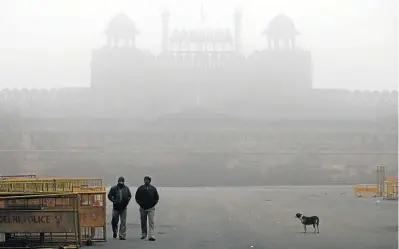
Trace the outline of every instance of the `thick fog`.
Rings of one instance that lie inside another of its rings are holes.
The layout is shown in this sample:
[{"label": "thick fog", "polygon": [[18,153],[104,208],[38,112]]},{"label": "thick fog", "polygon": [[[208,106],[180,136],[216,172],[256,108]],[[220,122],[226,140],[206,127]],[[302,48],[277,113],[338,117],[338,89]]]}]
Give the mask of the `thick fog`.
[{"label": "thick fog", "polygon": [[0,174],[32,173],[46,176],[101,177],[111,184],[119,175],[125,175],[133,185],[141,183],[143,175],[150,174],[160,186],[332,184],[346,184],[375,181],[375,165],[385,165],[389,176],[397,175],[398,156],[397,27],[397,0],[255,0],[242,1],[212,0],[127,1],[117,0],[1,0],[0,5],[0,164]]},{"label": "thick fog", "polygon": [[170,28],[193,28],[199,25],[201,5],[203,5],[206,22],[214,28],[233,28],[233,11],[238,5],[242,10],[242,50],[247,55],[266,46],[266,39],[261,35],[270,20],[279,13],[283,13],[292,18],[300,34],[298,41],[299,46],[312,50],[314,86],[318,88],[370,89],[387,90],[397,89],[397,16],[398,8],[396,0],[299,0],[249,0],[245,1],[209,0],[166,0],[162,1],[96,0],[75,1],[65,0],[1,0],[0,5],[0,88],[53,88],[90,85],[90,71],[91,51],[105,43],[104,31],[108,22],[117,14],[124,13],[134,21],[140,33],[137,37],[137,47],[158,54],[161,49],[161,11],[166,8],[171,12]]}]

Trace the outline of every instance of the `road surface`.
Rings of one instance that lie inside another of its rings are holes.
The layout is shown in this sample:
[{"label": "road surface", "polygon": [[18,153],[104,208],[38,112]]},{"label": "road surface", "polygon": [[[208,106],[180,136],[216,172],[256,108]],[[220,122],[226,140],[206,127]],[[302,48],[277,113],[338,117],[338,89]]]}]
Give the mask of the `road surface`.
[{"label": "road surface", "polygon": [[[163,249],[259,249],[334,249],[338,248],[363,249],[396,249],[398,245],[398,202],[381,200],[370,197],[355,198],[351,187],[343,186],[324,186],[320,187],[264,187],[198,188],[159,188],[160,202],[156,210],[156,233],[157,241],[140,240],[140,232],[138,207],[132,202],[128,211],[128,237],[126,241],[121,241],[110,238],[106,244],[96,244],[95,248],[114,249],[134,248]],[[294,216],[298,212],[308,215],[318,215],[320,219],[320,234],[313,234],[313,227],[308,227],[308,233],[304,234],[302,226]],[[109,227],[109,236],[113,235]],[[132,186],[132,192],[136,191]]]}]

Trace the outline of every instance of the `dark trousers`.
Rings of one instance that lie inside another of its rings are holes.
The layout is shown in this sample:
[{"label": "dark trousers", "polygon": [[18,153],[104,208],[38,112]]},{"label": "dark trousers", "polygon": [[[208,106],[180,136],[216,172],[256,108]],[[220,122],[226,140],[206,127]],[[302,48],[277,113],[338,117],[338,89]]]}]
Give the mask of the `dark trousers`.
[{"label": "dark trousers", "polygon": [[120,219],[119,233],[119,237],[122,238],[126,238],[126,227],[127,213],[127,209],[121,210],[122,211],[116,210],[114,209],[112,212],[112,221],[111,221],[113,233],[116,234],[118,234],[118,224]]}]

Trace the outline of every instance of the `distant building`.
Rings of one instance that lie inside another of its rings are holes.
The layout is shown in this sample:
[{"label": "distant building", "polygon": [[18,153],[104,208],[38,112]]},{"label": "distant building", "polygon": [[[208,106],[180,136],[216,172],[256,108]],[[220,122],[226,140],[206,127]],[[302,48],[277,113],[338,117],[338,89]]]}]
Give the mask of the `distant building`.
[{"label": "distant building", "polygon": [[[372,172],[376,164],[383,164],[393,170],[397,169],[397,131],[398,91],[351,91],[339,89],[314,89],[312,82],[312,64],[311,53],[297,46],[295,39],[299,33],[292,20],[283,14],[277,15],[263,32],[266,37],[265,48],[246,57],[242,55],[241,12],[236,11],[233,16],[234,30],[208,28],[202,20],[196,29],[169,29],[169,12],[164,12],[161,17],[162,33],[161,52],[158,56],[136,48],[137,27],[128,16],[121,14],[112,19],[105,32],[108,41],[104,46],[93,51],[91,69],[91,87],[44,90],[22,90],[8,89],[0,91],[0,111],[15,113],[0,117],[0,163],[27,167],[33,165],[44,172],[51,168],[66,169],[65,174],[74,172],[71,167],[81,170],[84,164],[91,175],[94,167],[99,174],[105,174],[111,165],[119,165],[119,170],[158,174],[171,181],[180,174],[204,174],[210,169],[220,169],[210,178],[224,176],[229,184],[251,178],[260,184],[280,180],[287,183],[298,181],[297,175],[303,174],[315,180],[314,176],[334,165],[332,175],[348,182],[360,179],[373,179]],[[329,183],[327,174],[316,179]],[[352,174],[339,171],[347,168]]]},{"label": "distant building", "polygon": [[109,23],[105,32],[107,43],[102,47],[93,51],[91,67],[91,88],[83,88],[48,90],[18,90],[8,89],[0,91],[0,103],[19,112],[23,116],[52,116],[137,117],[156,117],[198,106],[217,112],[226,113],[240,116],[288,118],[295,117],[307,117],[318,118],[326,114],[336,117],[371,117],[375,115],[395,114],[397,109],[397,91],[370,92],[335,89],[314,89],[312,82],[312,66],[311,53],[298,47],[295,40],[299,32],[290,18],[281,13],[272,19],[262,34],[266,37],[265,50],[255,51],[246,58],[241,54],[242,42],[241,12],[237,10],[233,16],[234,30],[227,29],[215,29],[207,26],[202,13],[198,27],[191,29],[170,29],[169,24],[170,15],[167,11],[161,14],[162,36],[161,44],[162,52],[156,56],[149,52],[136,49],[136,36],[140,34],[134,22],[124,14],[117,15]]}]

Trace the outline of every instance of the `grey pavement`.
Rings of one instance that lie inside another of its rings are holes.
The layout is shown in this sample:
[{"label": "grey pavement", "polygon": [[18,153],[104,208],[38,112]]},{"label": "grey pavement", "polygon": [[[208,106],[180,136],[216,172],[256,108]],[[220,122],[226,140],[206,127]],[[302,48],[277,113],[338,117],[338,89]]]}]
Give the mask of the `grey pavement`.
[{"label": "grey pavement", "polygon": [[[158,188],[160,196],[160,202],[156,210],[156,231],[157,241],[140,240],[139,212],[135,202],[131,204],[128,211],[128,229],[126,241],[115,240],[111,238],[105,244],[96,244],[95,248],[113,249],[136,248],[188,249],[192,248],[211,249],[251,249],[331,249],[341,248],[356,249],[369,249],[374,248],[385,249],[398,248],[398,201],[386,201],[371,197],[355,197],[351,186],[319,186],[317,187],[263,187],[199,188]],[[298,212],[308,215],[318,215],[320,219],[320,234],[313,234],[313,227],[308,227],[308,233],[304,234],[302,226],[294,216]]]}]

